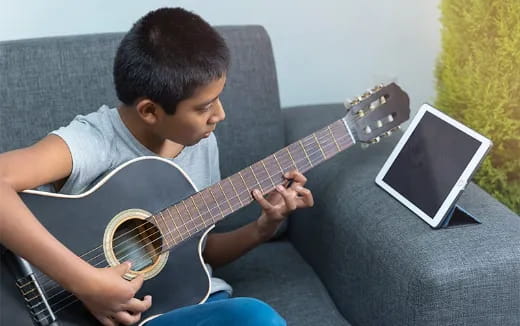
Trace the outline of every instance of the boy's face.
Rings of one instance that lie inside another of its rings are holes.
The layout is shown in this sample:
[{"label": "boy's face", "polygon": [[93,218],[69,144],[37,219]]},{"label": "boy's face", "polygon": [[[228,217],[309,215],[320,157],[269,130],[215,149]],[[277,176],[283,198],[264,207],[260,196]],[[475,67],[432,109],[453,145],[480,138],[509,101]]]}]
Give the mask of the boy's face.
[{"label": "boy's face", "polygon": [[223,77],[197,89],[191,97],[178,103],[176,111],[173,115],[168,115],[164,114],[157,125],[158,130],[162,137],[183,145],[188,146],[194,145],[204,138],[209,137],[210,133],[216,128],[217,123],[225,119],[225,113],[219,97],[224,88],[226,80],[226,76]]}]

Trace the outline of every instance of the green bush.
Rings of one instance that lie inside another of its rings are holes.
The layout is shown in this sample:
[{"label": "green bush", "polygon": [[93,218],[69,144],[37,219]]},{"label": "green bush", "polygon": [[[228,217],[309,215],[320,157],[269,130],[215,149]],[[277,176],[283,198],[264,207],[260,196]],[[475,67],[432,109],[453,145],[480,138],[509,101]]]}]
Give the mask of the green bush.
[{"label": "green bush", "polygon": [[437,97],[436,106],[448,114],[491,139],[495,145],[477,173],[474,179],[485,190],[516,212],[520,214],[520,0],[443,0],[441,3],[442,21],[442,49],[436,70],[437,80]]}]

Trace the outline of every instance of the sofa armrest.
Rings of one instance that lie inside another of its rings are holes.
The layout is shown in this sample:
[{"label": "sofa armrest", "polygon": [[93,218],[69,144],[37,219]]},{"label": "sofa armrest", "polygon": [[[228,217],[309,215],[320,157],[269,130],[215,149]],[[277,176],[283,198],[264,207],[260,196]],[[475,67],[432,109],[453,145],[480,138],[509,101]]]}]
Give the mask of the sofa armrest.
[{"label": "sofa armrest", "polygon": [[[297,249],[316,271],[326,286],[339,309],[352,324],[367,325],[517,325],[520,318],[520,218],[477,186],[470,183],[458,202],[479,219],[482,223],[444,229],[434,230],[375,184],[374,178],[402,134],[398,134],[362,151],[358,146],[349,149],[307,173],[310,188],[315,196],[315,208],[295,212],[290,218],[289,237]],[[325,114],[324,108],[291,108],[285,112],[287,141],[291,142],[304,135],[299,132],[307,127],[302,125],[319,124],[337,109],[330,107],[331,112]],[[328,122],[311,127],[317,129]]]}]

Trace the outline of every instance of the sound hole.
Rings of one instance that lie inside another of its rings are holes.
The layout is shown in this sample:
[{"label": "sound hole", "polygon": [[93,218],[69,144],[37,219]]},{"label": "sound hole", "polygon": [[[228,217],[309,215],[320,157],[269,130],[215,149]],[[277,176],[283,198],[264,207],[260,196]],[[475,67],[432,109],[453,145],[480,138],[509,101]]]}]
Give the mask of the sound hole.
[{"label": "sound hole", "polygon": [[151,223],[145,220],[139,219],[129,219],[124,222],[116,229],[112,243],[115,256],[120,263],[128,261],[132,261],[132,271],[142,271],[149,266],[153,265],[157,260],[162,250],[162,239],[160,231]]}]

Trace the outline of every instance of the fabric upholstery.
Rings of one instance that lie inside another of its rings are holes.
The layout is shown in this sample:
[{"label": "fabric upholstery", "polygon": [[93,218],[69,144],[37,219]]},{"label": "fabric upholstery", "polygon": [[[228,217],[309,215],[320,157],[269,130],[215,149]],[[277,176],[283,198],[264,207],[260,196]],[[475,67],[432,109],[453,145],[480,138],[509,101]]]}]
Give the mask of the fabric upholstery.
[{"label": "fabric upholstery", "polygon": [[[482,224],[470,224],[438,230],[434,230],[375,184],[374,178],[402,134],[398,133],[364,150],[356,145],[308,173],[309,186],[315,193],[315,208],[293,214],[289,224],[289,237],[297,249],[319,275],[340,310],[353,325],[518,325],[520,318],[520,218],[471,182],[459,201],[460,205],[481,220]],[[310,115],[333,121],[344,113],[339,106],[293,108],[284,111],[288,142],[298,138],[302,121],[310,121]],[[312,130],[311,124],[325,124],[315,120],[304,127]]]},{"label": "fabric upholstery", "polygon": [[289,325],[308,326],[330,326],[349,325],[338,311],[325,288],[312,269],[298,253],[290,242],[282,240],[264,244],[232,263],[215,271],[216,275],[229,281],[234,287],[234,296],[252,296],[268,303],[279,312]]}]

